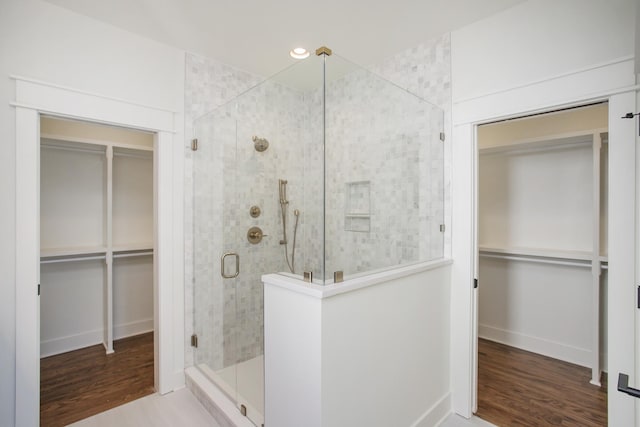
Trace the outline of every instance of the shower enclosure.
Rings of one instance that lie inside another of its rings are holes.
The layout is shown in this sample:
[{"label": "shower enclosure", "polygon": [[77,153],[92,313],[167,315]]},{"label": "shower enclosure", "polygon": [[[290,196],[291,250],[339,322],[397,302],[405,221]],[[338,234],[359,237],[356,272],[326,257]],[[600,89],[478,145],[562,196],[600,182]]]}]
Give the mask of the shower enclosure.
[{"label": "shower enclosure", "polygon": [[225,392],[256,426],[264,423],[263,366],[263,303],[262,274],[278,272],[302,278],[304,272],[317,285],[328,285],[384,269],[443,257],[444,175],[443,111],[425,100],[340,57],[324,53],[299,62],[195,121],[194,126],[198,147],[194,155],[193,185],[194,283],[194,329],[198,338],[194,364]]}]

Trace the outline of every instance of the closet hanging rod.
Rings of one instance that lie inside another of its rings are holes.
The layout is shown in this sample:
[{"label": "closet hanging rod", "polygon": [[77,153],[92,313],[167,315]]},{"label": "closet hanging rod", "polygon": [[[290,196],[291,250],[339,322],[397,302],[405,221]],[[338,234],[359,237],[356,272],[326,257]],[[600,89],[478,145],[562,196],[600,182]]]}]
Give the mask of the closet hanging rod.
[{"label": "closet hanging rod", "polygon": [[490,254],[480,253],[479,255],[480,257],[489,258],[528,262],[544,264],[548,264],[579,267],[587,268],[591,268],[591,263],[589,262],[564,261],[545,258],[535,257],[518,256],[495,254]]},{"label": "closet hanging rod", "polygon": [[39,264],[48,264],[79,261],[98,260],[102,260],[106,259],[106,255],[98,255],[100,256],[78,257],[63,257],[52,259],[41,259]]},{"label": "closet hanging rod", "polygon": [[153,251],[147,251],[143,252],[126,253],[118,254],[114,254],[113,257],[114,259],[119,258],[126,258],[131,257],[146,256],[153,255]]}]

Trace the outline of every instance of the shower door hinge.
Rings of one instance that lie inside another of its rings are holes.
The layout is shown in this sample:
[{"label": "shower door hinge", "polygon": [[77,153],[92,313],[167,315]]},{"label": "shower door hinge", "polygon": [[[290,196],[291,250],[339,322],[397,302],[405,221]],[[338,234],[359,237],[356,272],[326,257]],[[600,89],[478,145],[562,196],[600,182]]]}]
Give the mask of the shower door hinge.
[{"label": "shower door hinge", "polygon": [[197,151],[198,149],[198,140],[199,139],[195,138],[191,140],[191,150],[193,151]]},{"label": "shower door hinge", "polygon": [[245,405],[243,404],[241,404],[240,407],[240,411],[242,415],[246,417],[247,415],[247,409]]},{"label": "shower door hinge", "polygon": [[444,132],[440,132],[439,136],[441,141],[444,142],[445,140],[445,134]]},{"label": "shower door hinge", "polygon": [[445,232],[445,224],[440,224],[440,227],[439,225],[440,232]]},{"label": "shower door hinge", "polygon": [[477,289],[478,287],[478,279],[476,278],[474,278],[473,284],[474,289]]},{"label": "shower door hinge", "polygon": [[40,296],[41,292],[41,286],[42,285],[38,284],[37,289],[37,295]]},{"label": "shower door hinge", "polygon": [[196,334],[193,334],[191,337],[191,346],[197,348],[198,346],[198,338]]}]

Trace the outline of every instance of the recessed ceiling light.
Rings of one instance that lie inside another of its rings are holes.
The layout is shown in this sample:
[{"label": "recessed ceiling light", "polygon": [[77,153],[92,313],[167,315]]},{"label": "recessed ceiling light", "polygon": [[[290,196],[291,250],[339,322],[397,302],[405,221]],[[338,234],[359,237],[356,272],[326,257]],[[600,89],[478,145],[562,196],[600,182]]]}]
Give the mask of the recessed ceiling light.
[{"label": "recessed ceiling light", "polygon": [[296,59],[304,59],[308,57],[309,53],[306,49],[301,47],[293,48],[290,52],[290,56]]}]

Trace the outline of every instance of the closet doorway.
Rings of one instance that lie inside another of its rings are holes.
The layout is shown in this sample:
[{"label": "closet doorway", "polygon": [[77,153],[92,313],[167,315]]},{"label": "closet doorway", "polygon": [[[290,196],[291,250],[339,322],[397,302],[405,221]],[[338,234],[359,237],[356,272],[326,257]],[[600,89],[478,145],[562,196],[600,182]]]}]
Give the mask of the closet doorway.
[{"label": "closet doorway", "polygon": [[499,426],[520,425],[562,425],[601,426],[607,423],[606,350],[608,133],[608,103],[587,106],[483,125],[478,127],[478,389],[477,416]]},{"label": "closet doorway", "polygon": [[40,392],[41,424],[51,426],[68,424],[154,392],[154,189],[153,134],[116,127],[42,116],[40,122],[40,352],[41,359]]}]

